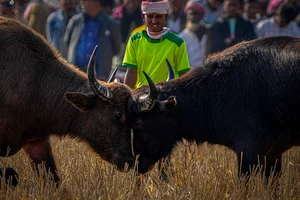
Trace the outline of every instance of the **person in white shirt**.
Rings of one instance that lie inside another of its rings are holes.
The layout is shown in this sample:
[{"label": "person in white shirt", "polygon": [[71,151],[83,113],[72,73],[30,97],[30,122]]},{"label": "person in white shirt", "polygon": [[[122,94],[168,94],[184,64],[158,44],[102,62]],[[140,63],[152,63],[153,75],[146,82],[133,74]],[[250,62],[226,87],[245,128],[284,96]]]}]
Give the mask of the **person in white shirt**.
[{"label": "person in white shirt", "polygon": [[207,49],[209,45],[207,43],[209,35],[210,30],[209,25],[205,24],[202,20],[205,14],[205,10],[203,5],[201,3],[195,2],[189,2],[186,6],[184,11],[185,11],[186,16],[187,20],[186,27],[183,31],[179,33],[179,36],[185,40],[186,42],[187,49],[189,60],[190,66],[192,70],[192,68],[201,67],[204,60],[206,56]]},{"label": "person in white shirt", "polygon": [[294,21],[298,14],[297,9],[294,4],[288,3],[283,3],[278,9],[273,17],[264,20],[258,23],[257,28],[257,34],[258,38],[260,38],[270,36],[285,36],[300,37],[300,29],[298,26]]}]

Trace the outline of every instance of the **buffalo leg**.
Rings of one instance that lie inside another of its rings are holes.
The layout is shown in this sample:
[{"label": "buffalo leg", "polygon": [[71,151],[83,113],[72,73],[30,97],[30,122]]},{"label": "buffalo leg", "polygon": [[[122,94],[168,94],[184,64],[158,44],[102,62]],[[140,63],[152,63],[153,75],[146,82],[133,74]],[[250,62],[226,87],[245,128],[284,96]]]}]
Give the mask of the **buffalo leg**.
[{"label": "buffalo leg", "polygon": [[243,152],[239,152],[241,153],[237,154],[238,158],[238,170],[239,176],[243,175],[248,176],[250,175],[252,170],[253,170],[253,167],[257,167],[258,163],[258,157],[251,157],[243,155]]},{"label": "buffalo leg", "polygon": [[[14,188],[18,183],[18,175],[16,171],[12,168],[8,168],[10,167],[6,168],[0,168],[0,178],[4,178],[7,185],[11,180],[11,184]],[[1,183],[0,185],[1,186]],[[1,187],[0,188],[1,190]]]},{"label": "buffalo leg", "polygon": [[[278,179],[275,177],[277,177],[281,174],[282,160],[282,154],[281,154],[278,156],[270,162],[267,163],[265,168],[266,172],[265,170],[266,181],[274,186],[274,199],[278,199],[279,193],[278,194],[279,183]],[[274,179],[270,179],[270,177],[273,173],[274,177]]]},{"label": "buffalo leg", "polygon": [[[248,177],[251,175],[251,172],[256,172],[256,170],[264,169],[264,164],[269,162],[265,162],[265,157],[267,147],[271,146],[269,141],[264,141],[264,143],[261,137],[262,133],[254,131],[254,132],[245,131],[244,134],[245,137],[241,137],[239,141],[237,141],[235,147],[237,155],[239,169],[238,167],[239,176],[244,175]],[[267,159],[269,158],[268,156]]]},{"label": "buffalo leg", "polygon": [[23,146],[24,144],[23,140],[20,133],[16,130],[7,125],[3,124],[0,124],[0,156],[2,157],[11,156],[18,152]]},{"label": "buffalo leg", "polygon": [[266,168],[265,175],[268,179],[272,173],[273,172],[274,172],[274,176],[276,176],[280,175],[282,165],[281,161],[282,163],[282,155],[281,155],[277,157],[272,161],[267,163],[266,167],[265,170]]},{"label": "buffalo leg", "polygon": [[32,160],[32,163],[35,170],[37,170],[37,165],[42,163],[45,164],[45,169],[46,167],[47,173],[49,171],[53,174],[55,182],[59,183],[59,177],[57,173],[57,169],[55,164],[52,152],[50,145],[49,138],[45,138],[47,139],[41,139],[32,141],[29,143],[25,145],[24,149],[25,151],[29,156]]},{"label": "buffalo leg", "polygon": [[268,180],[273,171],[275,176],[280,174],[281,169],[281,160],[282,154],[271,161],[266,158],[267,159],[266,161],[264,160],[265,158],[264,156],[255,156],[257,157],[251,156],[253,157],[245,156],[241,156],[241,154],[238,154],[238,163],[240,175],[244,174],[245,175],[250,175],[251,170],[254,170],[254,167],[261,167],[264,171],[265,169],[265,176],[267,179]]},{"label": "buffalo leg", "polygon": [[160,175],[160,179],[165,181],[169,181],[168,180],[167,172],[169,168],[170,170],[171,164],[171,155],[166,156],[168,157],[162,158],[162,159],[158,161],[158,167]]}]

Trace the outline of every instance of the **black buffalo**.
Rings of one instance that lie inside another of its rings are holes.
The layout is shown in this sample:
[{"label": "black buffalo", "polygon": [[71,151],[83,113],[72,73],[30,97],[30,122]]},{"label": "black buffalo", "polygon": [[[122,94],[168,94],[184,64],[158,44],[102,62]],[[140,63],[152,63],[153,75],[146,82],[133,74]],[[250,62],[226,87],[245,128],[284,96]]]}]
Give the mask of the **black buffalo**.
[{"label": "black buffalo", "polygon": [[280,172],[282,153],[292,147],[300,144],[300,39],[289,37],[271,37],[241,43],[220,53],[213,55],[206,60],[204,64],[205,69],[194,69],[181,78],[154,85],[149,77],[147,76],[150,87],[143,87],[135,91],[129,103],[129,109],[132,127],[134,131],[134,154],[139,155],[138,166],[139,172],[144,173],[151,169],[158,160],[169,155],[178,141],[184,139],[201,143],[206,141],[210,143],[224,145],[236,152],[239,166],[243,174],[249,172],[249,167],[265,162],[266,176],[270,175],[271,168],[276,165],[275,172]]},{"label": "black buffalo", "polygon": [[117,165],[119,169],[123,168],[126,162],[133,164],[133,157],[131,151],[130,132],[125,115],[128,98],[131,94],[129,88],[119,83],[110,83],[98,82],[94,75],[94,54],[89,64],[89,72],[88,76],[68,63],[39,35],[17,21],[0,17],[0,120],[0,156],[11,156],[23,148],[32,160],[34,165],[44,162],[47,169],[54,173],[55,182],[59,180],[49,141],[49,135],[63,136],[67,135],[85,141],[104,159],[109,162]]},{"label": "black buffalo", "polygon": [[[13,187],[17,186],[18,182],[18,175],[16,171],[12,168],[8,167],[9,168],[3,168],[5,169],[1,168],[0,171],[0,178],[3,178],[4,179],[6,184],[11,184],[12,188]],[[2,186],[2,185],[0,182],[0,190]]]}]

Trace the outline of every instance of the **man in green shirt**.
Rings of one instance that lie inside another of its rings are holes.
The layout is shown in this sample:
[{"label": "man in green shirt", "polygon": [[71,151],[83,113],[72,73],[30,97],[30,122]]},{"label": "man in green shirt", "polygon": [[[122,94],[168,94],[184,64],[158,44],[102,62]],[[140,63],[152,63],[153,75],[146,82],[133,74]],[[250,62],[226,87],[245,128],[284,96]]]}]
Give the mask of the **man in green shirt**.
[{"label": "man in green shirt", "polygon": [[168,14],[169,5],[168,0],[148,0],[142,2],[142,16],[147,27],[146,29],[131,36],[127,44],[122,66],[127,67],[124,83],[133,88],[137,88],[143,85],[147,85],[147,81],[143,74],[143,70],[150,76],[154,83],[161,82],[167,80],[168,74],[168,69],[166,59],[169,61],[175,73],[175,77],[179,77],[190,69],[185,41],[177,35],[173,33],[166,27],[164,27]]}]

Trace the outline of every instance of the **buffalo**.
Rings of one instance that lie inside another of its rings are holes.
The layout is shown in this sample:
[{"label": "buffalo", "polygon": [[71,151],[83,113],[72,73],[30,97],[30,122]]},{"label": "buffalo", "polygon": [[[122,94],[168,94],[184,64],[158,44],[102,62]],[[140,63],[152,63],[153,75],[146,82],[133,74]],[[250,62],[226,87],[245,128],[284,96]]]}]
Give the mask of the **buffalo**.
[{"label": "buffalo", "polygon": [[150,170],[157,161],[169,155],[178,142],[184,139],[188,141],[194,141],[198,144],[205,142],[223,145],[234,151],[237,155],[239,168],[242,174],[248,174],[252,166],[264,166],[266,178],[272,172],[279,173],[281,169],[281,159],[284,152],[292,147],[300,144],[300,39],[289,37],[270,37],[240,43],[221,52],[211,55],[204,63],[204,68],[195,69],[180,78],[154,85],[149,76],[145,73],[149,86],[142,87],[134,91],[129,101],[128,108],[130,123],[134,132],[133,146],[135,155],[139,155],[137,167],[140,173],[145,173]]},{"label": "buffalo", "polygon": [[99,154],[102,159],[116,165],[121,171],[127,162],[131,166],[134,160],[131,149],[130,130],[126,117],[127,103],[131,93],[128,87],[119,83],[107,83],[96,80],[94,73],[95,51],[92,56],[88,68],[88,75],[69,64],[54,50],[44,38],[29,28],[14,20],[0,17],[0,103],[0,156],[9,156],[13,155],[23,148],[32,160],[34,166],[41,163],[45,164],[46,169],[52,171],[55,181],[60,182],[48,138],[52,135],[61,136],[70,136],[86,142],[91,146],[92,150]]},{"label": "buffalo", "polygon": [[[12,168],[9,167],[2,169],[1,167],[0,172],[0,178],[3,178],[4,179],[6,184],[11,184],[11,185],[14,189],[15,185],[16,187],[18,183],[18,176],[17,172]],[[0,188],[1,190],[2,185],[0,184],[1,187]]]}]

